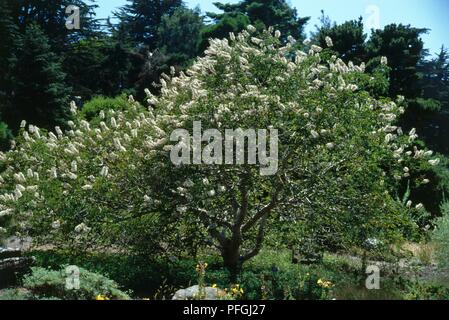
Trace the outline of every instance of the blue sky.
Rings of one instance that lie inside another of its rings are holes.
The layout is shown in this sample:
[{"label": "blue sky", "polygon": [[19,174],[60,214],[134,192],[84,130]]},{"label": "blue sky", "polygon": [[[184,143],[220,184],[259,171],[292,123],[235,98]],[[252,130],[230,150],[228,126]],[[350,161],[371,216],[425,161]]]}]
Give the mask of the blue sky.
[{"label": "blue sky", "polygon": [[[339,23],[362,16],[364,18],[365,24],[382,27],[391,23],[397,23],[410,24],[416,27],[425,27],[430,29],[429,34],[423,36],[425,47],[430,49],[430,53],[434,53],[438,51],[442,44],[449,48],[449,0],[290,0],[289,3],[294,7],[296,7],[300,16],[310,16],[311,18],[307,27],[307,32],[315,30],[315,24],[317,24],[321,8],[333,20]],[[126,3],[126,0],[96,0],[99,7],[96,15],[100,18],[104,18],[110,15],[112,11]],[[202,11],[217,11],[212,3],[219,0],[208,1],[202,0],[185,0],[189,7],[194,7],[199,5]],[[220,2],[236,3],[239,0],[224,0]],[[365,30],[369,32],[369,26]]]}]

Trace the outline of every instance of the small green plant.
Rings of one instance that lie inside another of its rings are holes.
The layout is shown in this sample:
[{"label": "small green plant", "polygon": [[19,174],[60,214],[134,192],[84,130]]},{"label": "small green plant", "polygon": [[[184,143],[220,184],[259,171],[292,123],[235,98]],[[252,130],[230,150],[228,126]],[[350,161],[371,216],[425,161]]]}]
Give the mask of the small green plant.
[{"label": "small green plant", "polygon": [[442,217],[436,220],[435,228],[432,235],[432,240],[435,245],[435,255],[437,260],[440,267],[445,268],[449,268],[449,202],[445,202],[441,205]]},{"label": "small green plant", "polygon": [[208,265],[207,262],[199,262],[196,267],[196,271],[198,274],[198,285],[199,289],[198,294],[194,297],[196,301],[197,300],[201,300],[205,299],[206,295],[205,288],[206,287],[205,283],[205,279],[206,269]]}]

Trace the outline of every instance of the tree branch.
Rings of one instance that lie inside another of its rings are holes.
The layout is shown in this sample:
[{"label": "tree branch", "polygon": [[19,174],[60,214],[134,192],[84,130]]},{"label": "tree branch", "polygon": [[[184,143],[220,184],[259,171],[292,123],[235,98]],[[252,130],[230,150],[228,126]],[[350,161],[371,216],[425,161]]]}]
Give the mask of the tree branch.
[{"label": "tree branch", "polygon": [[254,226],[260,219],[264,218],[276,207],[278,199],[277,198],[277,191],[270,203],[257,212],[247,223],[243,225],[242,229],[242,233],[246,232]]},{"label": "tree branch", "polygon": [[248,208],[248,188],[247,186],[248,182],[248,178],[246,173],[244,173],[241,179],[240,189],[241,197],[241,205],[239,209],[236,214],[234,227],[236,231],[239,231],[242,224],[247,214]]},{"label": "tree branch", "polygon": [[256,238],[256,244],[254,249],[250,252],[244,256],[242,258],[242,263],[252,258],[257,255],[260,251],[262,246],[262,244],[264,237],[265,228],[268,216],[269,215],[265,215],[260,222],[260,224],[258,234]]}]

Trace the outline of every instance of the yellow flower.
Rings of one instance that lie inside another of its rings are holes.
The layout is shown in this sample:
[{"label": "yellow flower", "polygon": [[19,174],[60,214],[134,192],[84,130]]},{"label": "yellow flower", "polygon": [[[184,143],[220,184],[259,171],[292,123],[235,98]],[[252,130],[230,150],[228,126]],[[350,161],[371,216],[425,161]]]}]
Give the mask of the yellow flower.
[{"label": "yellow flower", "polygon": [[96,298],[96,300],[111,300],[107,297],[102,295],[97,295]]},{"label": "yellow flower", "polygon": [[243,288],[240,288],[240,293],[243,294],[244,292]]},{"label": "yellow flower", "polygon": [[206,263],[201,263],[201,262],[196,265],[196,270],[198,273],[202,272],[200,273],[204,273],[206,268],[207,268],[208,264]]},{"label": "yellow flower", "polygon": [[217,288],[217,284],[212,284],[212,288]]},{"label": "yellow flower", "polygon": [[325,288],[329,288],[333,286],[331,285],[333,285],[331,281],[327,281],[322,279],[318,279],[317,284],[322,287]]}]

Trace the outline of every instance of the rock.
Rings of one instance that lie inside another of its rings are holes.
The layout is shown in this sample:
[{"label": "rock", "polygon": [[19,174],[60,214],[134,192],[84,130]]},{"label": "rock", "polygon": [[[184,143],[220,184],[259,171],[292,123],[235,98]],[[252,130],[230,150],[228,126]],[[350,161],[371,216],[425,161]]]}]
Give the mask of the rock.
[{"label": "rock", "polygon": [[11,237],[6,240],[6,247],[8,248],[20,250],[27,250],[31,247],[32,241],[31,237],[21,238],[15,237]]},{"label": "rock", "polygon": [[[172,298],[172,300],[191,300],[198,299],[199,293],[199,285],[195,285],[185,289],[181,289],[177,291],[176,292]],[[204,290],[205,296],[206,297],[201,300],[217,300],[226,293],[224,291],[217,288],[209,287],[205,287]]]},{"label": "rock", "polygon": [[21,251],[16,249],[10,248],[1,248],[0,246],[0,261],[3,259],[16,257],[20,257],[21,255]]},{"label": "rock", "polygon": [[34,260],[30,257],[22,257],[22,254],[20,250],[9,248],[0,248],[0,289],[10,286],[15,285],[17,281],[16,273],[21,272],[25,272],[30,267]]}]

